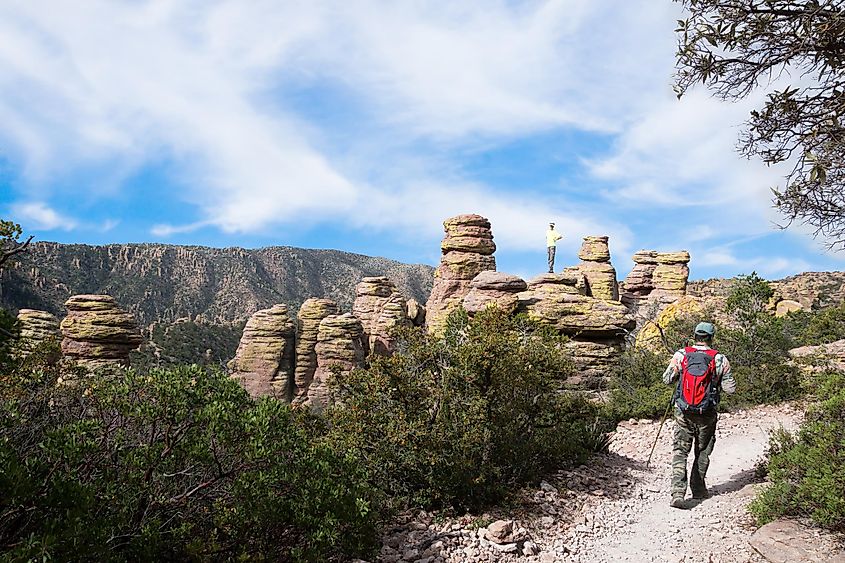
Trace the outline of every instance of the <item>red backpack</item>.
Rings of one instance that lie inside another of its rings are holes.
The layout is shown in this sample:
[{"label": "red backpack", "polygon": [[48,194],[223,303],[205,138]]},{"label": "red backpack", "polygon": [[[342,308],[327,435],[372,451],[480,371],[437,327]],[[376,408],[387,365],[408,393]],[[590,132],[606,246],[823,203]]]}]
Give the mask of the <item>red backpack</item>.
[{"label": "red backpack", "polygon": [[685,347],[684,352],[684,357],[681,363],[681,372],[678,387],[675,393],[675,403],[682,412],[700,414],[711,412],[716,409],[719,399],[719,382],[716,377],[716,366],[715,358],[718,352],[712,349],[701,350],[694,347]]}]

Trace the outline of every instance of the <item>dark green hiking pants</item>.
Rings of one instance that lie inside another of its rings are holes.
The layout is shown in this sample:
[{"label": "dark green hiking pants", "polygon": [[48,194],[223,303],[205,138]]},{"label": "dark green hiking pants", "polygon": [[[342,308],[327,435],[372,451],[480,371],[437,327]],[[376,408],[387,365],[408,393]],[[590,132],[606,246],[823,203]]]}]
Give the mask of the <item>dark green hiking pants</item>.
[{"label": "dark green hiking pants", "polygon": [[672,496],[685,496],[687,488],[687,459],[691,449],[694,454],[689,476],[689,485],[694,496],[698,496],[706,492],[705,478],[716,439],[717,413],[707,414],[684,414],[675,406],[675,423],[672,468]]}]

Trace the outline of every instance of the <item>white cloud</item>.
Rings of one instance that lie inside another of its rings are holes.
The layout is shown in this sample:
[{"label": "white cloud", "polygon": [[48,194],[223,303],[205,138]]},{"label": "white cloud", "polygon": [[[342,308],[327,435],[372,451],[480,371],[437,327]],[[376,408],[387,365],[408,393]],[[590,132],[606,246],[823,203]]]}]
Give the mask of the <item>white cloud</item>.
[{"label": "white cloud", "polygon": [[26,203],[19,203],[12,206],[12,212],[16,221],[20,223],[24,230],[46,231],[59,229],[69,231],[77,228],[78,222],[70,217],[64,216],[53,209],[43,202],[30,202]]}]

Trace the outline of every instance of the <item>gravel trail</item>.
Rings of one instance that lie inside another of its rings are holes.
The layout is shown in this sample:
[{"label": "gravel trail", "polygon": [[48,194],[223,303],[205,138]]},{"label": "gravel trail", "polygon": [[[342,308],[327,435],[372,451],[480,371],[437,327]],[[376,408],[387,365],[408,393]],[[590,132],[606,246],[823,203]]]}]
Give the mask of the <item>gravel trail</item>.
[{"label": "gravel trail", "polygon": [[670,508],[670,467],[673,423],[670,419],[663,428],[649,469],[644,466],[659,423],[645,420],[623,422],[615,433],[609,453],[595,456],[587,465],[554,474],[537,489],[525,490],[516,504],[474,517],[446,518],[424,513],[405,514],[386,535],[378,561],[427,563],[517,561],[550,563],[559,561],[584,563],[639,562],[763,562],[747,542],[755,527],[745,508],[755,495],[755,467],[763,457],[771,431],[781,426],[794,431],[801,419],[802,409],[792,405],[758,407],[720,416],[717,440],[707,478],[712,497],[702,501],[689,500],[686,510]]}]

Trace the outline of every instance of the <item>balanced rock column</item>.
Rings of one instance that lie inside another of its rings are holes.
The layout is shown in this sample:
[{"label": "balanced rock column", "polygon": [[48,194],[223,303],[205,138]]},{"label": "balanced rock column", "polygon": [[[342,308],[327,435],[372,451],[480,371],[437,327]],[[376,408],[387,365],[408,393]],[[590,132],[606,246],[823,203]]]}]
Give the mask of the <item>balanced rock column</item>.
[{"label": "balanced rock column", "polygon": [[652,280],[654,289],[650,297],[669,302],[679,298],[685,295],[689,274],[689,268],[690,254],[686,251],[679,251],[675,252],[660,252],[655,255],[657,264],[653,272]]},{"label": "balanced rock column", "polygon": [[496,263],[493,255],[496,249],[489,221],[480,215],[470,214],[456,216],[444,221],[445,236],[441,244],[442,254],[440,264],[436,270],[434,283],[430,297],[426,304],[426,325],[430,331],[437,331],[441,329],[446,318],[451,311],[461,305],[463,298],[470,292],[472,280],[481,272],[496,269]]},{"label": "balanced rock column", "polygon": [[254,397],[269,395],[282,399],[287,398],[288,384],[293,375],[294,359],[295,326],[288,314],[287,305],[277,304],[268,309],[260,310],[253,314],[247,322],[235,356],[228,364],[231,377],[235,379]]},{"label": "balanced rock column", "polygon": [[354,315],[346,314],[328,316],[321,321],[319,327],[316,348],[317,367],[314,374],[313,380],[307,391],[307,396],[303,403],[316,411],[321,411],[334,401],[329,386],[329,382],[337,370],[339,374],[348,373],[355,368],[363,366],[365,357],[363,339],[364,333],[362,324]]},{"label": "balanced rock column", "polygon": [[58,342],[60,339],[60,332],[59,321],[53,314],[44,311],[29,309],[21,309],[17,316],[20,328],[20,342],[18,347],[20,354],[24,357],[43,344],[50,341]]},{"label": "balanced rock column", "polygon": [[329,299],[311,298],[305,301],[300,308],[297,319],[296,363],[292,396],[292,404],[302,404],[307,401],[309,388],[313,380],[315,371],[317,367],[317,358],[316,349],[319,327],[322,320],[329,316],[338,314],[339,308],[337,303]]},{"label": "balanced rock column", "polygon": [[129,363],[129,353],[140,345],[143,340],[137,323],[132,314],[120,309],[113,297],[106,295],[77,295],[69,298],[65,305],[69,313],[59,325],[63,337],[61,345],[63,355],[92,370],[107,367],[127,367]]},{"label": "balanced rock column", "polygon": [[610,262],[610,255],[607,236],[588,236],[583,239],[582,246],[578,255],[582,262],[577,266],[586,279],[587,287],[587,295],[600,299],[619,301],[619,292],[615,269]]},{"label": "balanced rock column", "polygon": [[624,281],[624,291],[622,297],[623,302],[629,302],[634,303],[647,297],[654,290],[653,277],[654,271],[657,266],[657,252],[653,250],[641,250],[633,255],[632,259],[635,265]]},{"label": "balanced rock column", "polygon": [[394,337],[391,333],[393,328],[401,326],[411,326],[411,321],[408,316],[408,308],[407,301],[397,289],[394,283],[385,276],[365,277],[356,287],[356,296],[353,306],[352,314],[361,321],[364,333],[365,352],[387,355],[393,352]]}]

